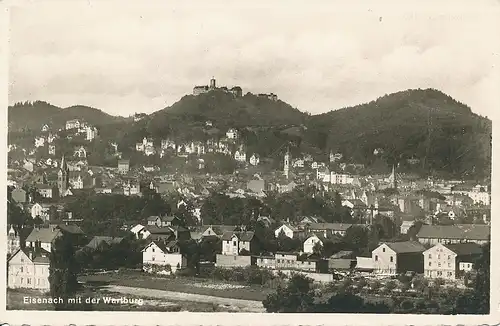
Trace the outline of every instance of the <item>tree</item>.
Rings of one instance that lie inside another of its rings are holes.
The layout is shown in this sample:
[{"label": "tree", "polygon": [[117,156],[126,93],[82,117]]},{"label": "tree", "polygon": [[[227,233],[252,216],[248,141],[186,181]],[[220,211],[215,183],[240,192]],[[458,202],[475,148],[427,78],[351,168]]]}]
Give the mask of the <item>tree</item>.
[{"label": "tree", "polygon": [[313,301],[314,297],[313,292],[311,289],[312,279],[306,277],[300,274],[294,274],[290,280],[286,287],[278,286],[276,292],[269,294],[263,301],[263,305],[267,312],[289,313],[298,312],[310,312],[313,305]]},{"label": "tree", "polygon": [[80,269],[75,257],[75,250],[71,239],[68,235],[63,235],[56,239],[50,255],[49,281],[50,283],[50,293],[53,298],[62,298],[63,302],[55,304],[55,310],[73,310],[72,305],[68,303],[68,299],[73,297],[79,288],[77,276]]},{"label": "tree", "polygon": [[367,247],[368,245],[368,233],[365,227],[358,226],[352,226],[346,230],[343,240],[347,247],[351,250],[358,252]]}]

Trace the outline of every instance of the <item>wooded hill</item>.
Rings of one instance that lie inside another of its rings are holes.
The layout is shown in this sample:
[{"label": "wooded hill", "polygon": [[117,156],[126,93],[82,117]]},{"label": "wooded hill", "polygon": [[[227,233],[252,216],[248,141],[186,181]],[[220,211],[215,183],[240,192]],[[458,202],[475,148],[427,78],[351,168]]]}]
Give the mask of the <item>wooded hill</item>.
[{"label": "wooded hill", "polygon": [[[425,175],[429,173],[466,178],[483,178],[491,175],[491,120],[473,113],[470,108],[436,89],[417,89],[389,94],[368,103],[315,115],[306,114],[282,101],[275,101],[249,93],[240,97],[218,90],[196,96],[186,95],[177,102],[136,122],[131,119],[111,116],[96,109],[81,106],[61,109],[44,102],[37,102],[9,107],[9,119],[10,131],[22,128],[40,128],[44,122],[62,123],[69,119],[80,118],[99,126],[108,125],[100,130],[101,140],[116,140],[124,154],[134,150],[136,142],[145,137],[152,137],[159,146],[160,140],[168,137],[179,141],[204,140],[223,137],[228,128],[237,128],[249,152],[259,153],[262,157],[281,158],[284,148],[290,146],[293,158],[303,151],[325,161],[330,151],[342,153],[348,162],[364,164],[369,167],[382,163],[385,168],[399,163],[401,169]],[[418,163],[408,164],[410,158],[418,159]],[[374,155],[376,148],[381,153]],[[212,126],[206,124],[210,121]]]}]

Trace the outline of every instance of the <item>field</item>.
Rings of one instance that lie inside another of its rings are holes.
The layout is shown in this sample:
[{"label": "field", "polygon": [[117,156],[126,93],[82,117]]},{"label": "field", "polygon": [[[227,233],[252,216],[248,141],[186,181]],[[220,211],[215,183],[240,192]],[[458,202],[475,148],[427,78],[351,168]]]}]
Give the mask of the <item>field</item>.
[{"label": "field", "polygon": [[160,290],[226,298],[244,300],[261,301],[265,299],[267,295],[272,289],[260,286],[244,286],[240,284],[203,279],[182,277],[173,278],[151,275],[139,272],[122,272],[118,273],[111,273],[83,276],[79,278],[79,281],[96,288],[112,285]]}]

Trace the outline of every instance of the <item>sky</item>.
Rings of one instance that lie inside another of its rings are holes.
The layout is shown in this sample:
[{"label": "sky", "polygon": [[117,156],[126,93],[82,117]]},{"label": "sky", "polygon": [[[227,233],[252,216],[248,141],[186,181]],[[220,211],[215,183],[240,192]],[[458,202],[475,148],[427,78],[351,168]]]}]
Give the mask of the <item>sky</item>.
[{"label": "sky", "polygon": [[377,5],[362,1],[347,5],[348,1],[196,1],[171,1],[167,2],[143,1],[77,1],[42,1],[10,9],[9,104],[21,101],[43,100],[62,107],[80,104],[95,107],[114,115],[127,116],[136,112],[150,113],[171,105],[187,94],[191,94],[194,85],[207,85],[211,76],[215,77],[219,86],[240,85],[245,93],[275,93],[284,101],[301,110],[315,114],[367,102],[387,94],[411,88],[436,88],[468,105],[478,114],[489,116],[499,104],[497,96],[500,80],[498,71],[499,43],[497,33],[500,28],[499,1],[424,1],[412,2],[377,1]]}]

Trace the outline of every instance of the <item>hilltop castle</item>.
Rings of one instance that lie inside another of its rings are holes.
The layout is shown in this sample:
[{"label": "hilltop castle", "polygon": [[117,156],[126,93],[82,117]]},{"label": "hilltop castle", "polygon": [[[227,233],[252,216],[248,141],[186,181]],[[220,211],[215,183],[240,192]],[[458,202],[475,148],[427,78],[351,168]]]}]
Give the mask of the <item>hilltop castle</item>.
[{"label": "hilltop castle", "polygon": [[198,95],[204,93],[206,93],[213,90],[220,90],[231,93],[236,97],[241,97],[243,92],[241,87],[237,86],[235,86],[230,89],[227,88],[229,87],[216,87],[216,81],[213,77],[210,81],[210,85],[199,86],[195,86],[193,89],[193,95]]}]

